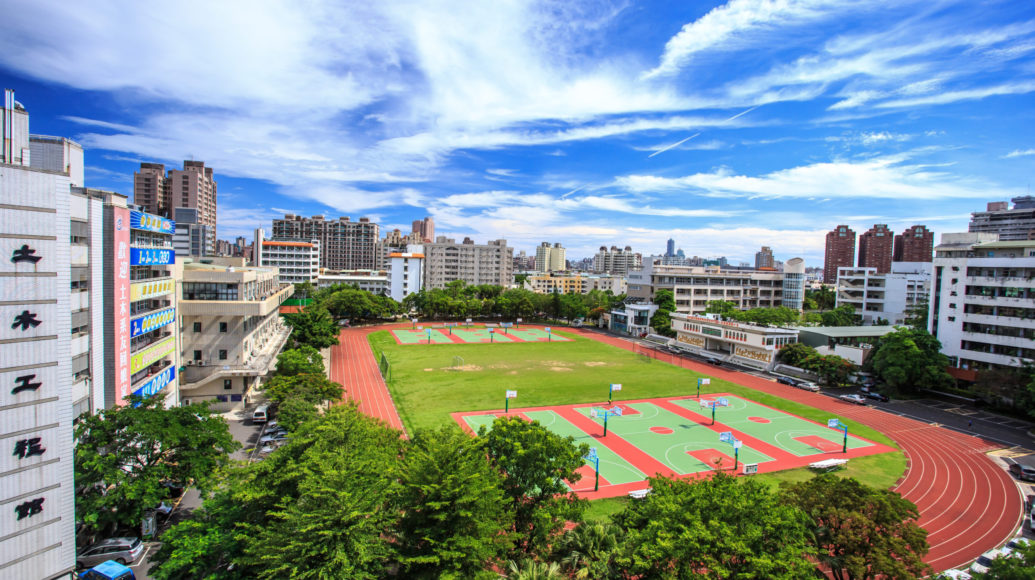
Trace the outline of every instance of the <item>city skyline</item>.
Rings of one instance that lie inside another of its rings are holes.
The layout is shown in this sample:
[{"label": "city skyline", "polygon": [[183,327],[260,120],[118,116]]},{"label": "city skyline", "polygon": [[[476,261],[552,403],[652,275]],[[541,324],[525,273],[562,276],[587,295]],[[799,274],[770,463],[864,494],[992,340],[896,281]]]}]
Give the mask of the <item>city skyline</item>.
[{"label": "city skyline", "polygon": [[93,6],[14,2],[0,26],[0,78],[32,114],[34,134],[67,135],[85,146],[86,185],[131,195],[140,161],[178,167],[186,158],[205,162],[220,178],[219,233],[226,240],[267,227],[284,214],[368,217],[386,232],[430,215],[438,235],[479,240],[507,239],[509,247],[528,252],[544,241],[563,244],[571,258],[592,257],[600,246],[630,246],[645,255],[664,254],[669,237],[689,256],[727,256],[731,263],[750,262],[760,246],[770,246],[777,261],[802,256],[809,267],[822,266],[825,234],[840,223],[862,233],[881,222],[895,234],[919,223],[940,234],[966,231],[971,212],[1029,193],[1035,83],[1035,7],[1027,3],[903,2],[897,4],[737,1],[691,5],[578,3],[547,7],[517,3],[451,11],[448,5],[396,3],[343,12],[332,6],[281,7],[280,12],[224,7],[170,10],[159,5]]}]

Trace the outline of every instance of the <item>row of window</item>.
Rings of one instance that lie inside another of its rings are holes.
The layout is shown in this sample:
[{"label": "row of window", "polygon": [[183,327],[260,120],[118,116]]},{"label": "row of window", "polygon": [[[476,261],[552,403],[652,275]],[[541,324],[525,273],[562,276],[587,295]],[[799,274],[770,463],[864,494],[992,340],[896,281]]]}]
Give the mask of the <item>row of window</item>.
[{"label": "row of window", "polygon": [[[228,360],[228,351],[224,349],[220,349],[217,353],[218,360]],[[194,350],[192,360],[196,361],[200,361],[204,360],[202,356],[202,350]]]},{"label": "row of window", "polygon": [[[202,322],[194,322],[192,329],[194,333],[202,333]],[[219,322],[219,333],[228,333],[228,322]]]}]

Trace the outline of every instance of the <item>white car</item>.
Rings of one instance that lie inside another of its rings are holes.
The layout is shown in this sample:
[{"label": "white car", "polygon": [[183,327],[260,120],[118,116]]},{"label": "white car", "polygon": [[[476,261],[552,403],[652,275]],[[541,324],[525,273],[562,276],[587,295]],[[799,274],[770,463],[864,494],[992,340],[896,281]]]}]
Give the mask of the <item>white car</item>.
[{"label": "white car", "polygon": [[821,389],[816,383],[808,381],[799,381],[796,386],[801,389],[807,390],[813,392],[819,392]]},{"label": "white car", "polygon": [[1000,548],[998,549],[994,549],[984,553],[971,565],[970,572],[983,574],[988,572],[992,560],[1007,556],[1013,552],[1010,548]]},{"label": "white car", "polygon": [[947,570],[942,572],[937,578],[941,579],[950,580],[971,580],[972,576],[968,572],[960,570],[956,570]]},{"label": "white car", "polygon": [[844,401],[861,405],[866,405],[866,400],[863,396],[856,394],[846,394],[839,397],[839,398]]}]

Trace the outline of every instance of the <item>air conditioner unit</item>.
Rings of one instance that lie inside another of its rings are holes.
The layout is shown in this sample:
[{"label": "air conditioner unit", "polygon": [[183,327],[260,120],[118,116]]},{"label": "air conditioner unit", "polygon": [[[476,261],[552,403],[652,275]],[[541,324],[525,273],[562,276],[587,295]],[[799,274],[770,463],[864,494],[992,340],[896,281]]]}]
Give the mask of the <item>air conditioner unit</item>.
[{"label": "air conditioner unit", "polygon": [[205,366],[205,361],[197,361],[197,365],[200,366]]},{"label": "air conditioner unit", "polygon": [[187,360],[186,364],[188,365],[186,366],[193,366],[194,364],[194,360]]}]

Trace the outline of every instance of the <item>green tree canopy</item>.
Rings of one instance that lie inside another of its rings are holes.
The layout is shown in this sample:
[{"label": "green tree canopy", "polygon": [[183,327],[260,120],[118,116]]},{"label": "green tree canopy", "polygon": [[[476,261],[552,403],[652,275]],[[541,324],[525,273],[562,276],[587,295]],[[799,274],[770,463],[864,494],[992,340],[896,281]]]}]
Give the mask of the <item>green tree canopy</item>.
[{"label": "green tree canopy", "polygon": [[291,398],[301,399],[314,405],[327,401],[336,401],[341,400],[343,393],[343,387],[338,383],[328,380],[324,374],[275,375],[266,383],[264,388],[267,396],[270,400],[279,403]]},{"label": "green tree canopy", "polygon": [[325,370],[322,354],[315,348],[307,344],[294,349],[288,349],[281,352],[277,359],[276,370],[277,374],[282,375],[311,374],[323,374]]},{"label": "green tree canopy", "polygon": [[869,367],[888,385],[899,392],[918,392],[922,389],[936,389],[952,386],[953,380],[947,371],[948,358],[941,353],[941,343],[926,331],[903,327],[899,327],[896,331],[880,337],[868,362]]},{"label": "green tree canopy", "polygon": [[806,512],[811,519],[817,559],[829,569],[836,580],[869,580],[882,577],[906,580],[924,576],[931,570],[922,560],[928,550],[927,533],[916,522],[919,515],[915,505],[893,491],[873,489],[851,478],[842,478],[832,474],[823,474],[803,482],[781,485],[781,492],[784,502]]},{"label": "green tree canopy", "polygon": [[163,393],[146,398],[133,397],[130,404],[102,410],[96,414],[83,416],[75,429],[75,468],[76,508],[86,526],[97,531],[110,531],[119,526],[134,528],[140,525],[145,511],[154,507],[169,496],[163,481],[186,487],[190,483],[204,490],[208,489],[216,473],[229,462],[229,454],[240,447],[230,434],[227,423],[221,416],[212,414],[206,405],[194,404],[165,408]]},{"label": "green tree canopy", "polygon": [[837,307],[832,310],[821,313],[822,326],[838,327],[836,326],[857,326],[861,323],[861,319],[855,313],[855,309],[850,305],[847,304]]},{"label": "green tree canopy", "polygon": [[584,457],[590,451],[587,444],[576,445],[572,436],[562,437],[551,432],[536,421],[530,423],[516,416],[500,416],[493,422],[492,429],[486,434],[483,426],[479,436],[484,437],[490,463],[504,476],[503,487],[507,510],[513,515],[518,547],[529,554],[544,550],[550,541],[563,527],[566,520],[578,521],[587,503],[570,491],[564,481],[577,482],[581,476],[576,471],[584,465]]},{"label": "green tree canopy", "polygon": [[325,348],[339,343],[337,337],[339,328],[325,307],[313,304],[305,307],[298,313],[284,315],[286,323],[292,327],[291,339],[296,346],[307,345],[317,349]]},{"label": "green tree canopy", "polygon": [[973,580],[1035,580],[1035,541],[1015,550],[1009,557],[1002,557],[994,559],[989,567],[988,572],[981,574],[972,574]]},{"label": "green tree canopy", "polygon": [[761,578],[794,580],[813,576],[814,564],[807,558],[811,553],[808,519],[800,509],[780,503],[778,496],[765,484],[755,479],[740,479],[719,471],[712,478],[687,481],[657,477],[649,479],[652,492],[643,499],[631,502],[625,510],[612,517],[625,534],[624,551],[618,562],[629,576],[646,579],[709,578]]}]

